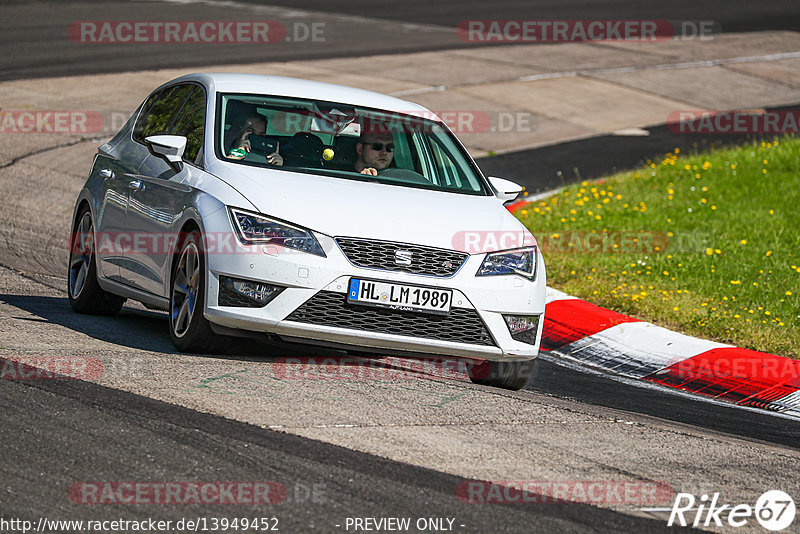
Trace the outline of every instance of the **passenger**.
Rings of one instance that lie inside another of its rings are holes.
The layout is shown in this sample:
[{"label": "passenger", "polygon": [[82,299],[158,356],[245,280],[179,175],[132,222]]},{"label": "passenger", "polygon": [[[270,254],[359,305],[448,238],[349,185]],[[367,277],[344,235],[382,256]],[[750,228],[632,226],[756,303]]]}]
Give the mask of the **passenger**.
[{"label": "passenger", "polygon": [[[230,159],[243,159],[251,150],[251,144],[248,137],[253,134],[264,136],[267,130],[267,120],[263,115],[256,114],[250,116],[245,119],[238,125],[232,125],[226,136],[233,139],[226,147],[228,152],[226,157]],[[268,163],[278,166],[283,165],[283,158],[279,153],[280,144],[278,143],[274,152],[266,156]]]}]

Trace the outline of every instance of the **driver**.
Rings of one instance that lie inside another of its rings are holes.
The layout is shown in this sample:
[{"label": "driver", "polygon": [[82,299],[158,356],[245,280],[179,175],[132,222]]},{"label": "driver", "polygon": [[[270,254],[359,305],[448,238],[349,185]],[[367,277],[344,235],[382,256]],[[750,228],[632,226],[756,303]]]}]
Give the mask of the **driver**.
[{"label": "driver", "polygon": [[354,167],[357,172],[368,175],[377,176],[379,170],[383,170],[389,167],[393,160],[395,146],[393,136],[390,132],[362,132],[356,145],[357,157]]}]

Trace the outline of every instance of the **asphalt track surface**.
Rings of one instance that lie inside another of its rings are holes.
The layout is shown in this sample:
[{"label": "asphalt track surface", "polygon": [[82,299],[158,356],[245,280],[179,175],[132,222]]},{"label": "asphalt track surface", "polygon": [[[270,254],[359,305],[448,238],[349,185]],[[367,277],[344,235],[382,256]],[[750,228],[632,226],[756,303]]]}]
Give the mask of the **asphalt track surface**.
[{"label": "asphalt track surface", "polygon": [[[115,519],[142,520],[150,517],[174,521],[188,517],[278,517],[281,532],[344,532],[345,517],[452,517],[465,527],[453,529],[460,532],[666,532],[665,523],[576,503],[523,506],[508,504],[481,506],[462,503],[454,498],[457,486],[465,479],[290,435],[282,434],[83,381],[39,381],[33,386],[3,379],[0,383],[0,399],[15,410],[3,410],[0,419],[5,437],[0,444],[4,463],[3,484],[14,489],[2,498],[1,515],[37,522],[39,517],[87,516],[78,506],[64,506],[64,497],[76,480],[134,480],[275,481],[286,486],[286,501],[272,505],[132,506],[121,504],[97,506],[90,516],[96,520]],[[27,486],[36,499],[21,491]]]},{"label": "asphalt track surface", "polygon": [[[90,515],[93,519],[144,518],[174,519],[196,516],[280,516],[282,532],[332,532],[331,524],[350,516],[457,517],[466,532],[649,532],[666,530],[665,523],[581,504],[471,506],[459,503],[452,495],[462,478],[289,434],[276,432],[85,381],[0,381],[0,394],[4,408],[0,414],[0,472],[3,482],[0,504],[2,516],[34,520],[43,516],[75,517]],[[536,376],[521,394],[567,401],[579,406],[599,407],[636,421],[649,421],[704,436],[731,435],[754,445],[769,444],[800,450],[800,422],[628,383],[600,374],[586,373],[543,358],[537,364]],[[341,5],[319,2],[284,2],[289,7],[449,27],[466,18],[577,18],[650,18],[718,20],[725,30],[797,29],[800,25],[796,1],[773,2],[755,7],[751,2],[699,3],[623,2],[541,4],[525,2],[395,2],[387,4],[358,1]],[[131,2],[83,2],[65,4],[58,2],[6,2],[4,8],[33,14],[24,25],[5,17],[2,24],[14,27],[1,33],[0,78],[5,79],[209,64],[231,55],[231,50],[159,54],[157,49],[92,50],[63,40],[64,19],[113,20],[131,16]],[[75,480],[127,480],[285,480],[290,499],[270,510],[243,507],[136,507],[112,505],[90,509],[65,504],[64,495]],[[606,153],[606,159],[592,163],[609,139],[599,138],[482,160],[485,172],[514,178],[519,169],[540,162],[542,180],[527,184],[531,190],[546,189],[577,178],[599,175],[613,168],[624,168],[677,146],[688,148],[739,139],[676,139],[664,128],[654,128],[649,137],[632,137],[625,153]],[[296,47],[276,55],[236,50],[237,62],[424,50],[448,47],[437,37],[408,44],[387,41],[367,33],[356,45],[344,43],[324,49]],[[53,322],[69,307],[65,298],[55,301],[6,293],[0,300]],[[136,3],[135,8],[154,20],[201,20],[218,15],[220,7],[193,4],[191,17],[175,17],[175,5]],[[165,316],[129,310],[125,320],[153,330],[153,337],[166,336]],[[320,483],[325,485],[325,498],[314,501],[291,493]],[[566,155],[578,162],[569,169],[557,167]],[[103,4],[102,18],[96,11]]]},{"label": "asphalt track surface", "polygon": [[[711,21],[723,32],[775,30],[795,30],[800,27],[800,5],[794,0],[775,0],[757,3],[747,0],[708,1],[608,0],[589,2],[584,0],[546,1],[505,0],[495,1],[431,1],[423,0],[380,2],[372,0],[340,1],[307,0],[291,1],[252,0],[248,1],[190,0],[169,2],[84,0],[67,2],[56,0],[5,0],[0,8],[0,80],[67,75],[144,70],[156,68],[204,66],[231,63],[250,63],[406,52],[480,46],[461,42],[453,30],[460,21],[474,19],[497,19],[568,20],[573,19],[630,20]],[[120,43],[101,45],[70,40],[67,27],[81,21],[137,21],[191,21],[276,20],[287,27],[289,40],[269,45],[223,44]],[[309,25],[314,23],[325,23],[325,42],[295,39],[295,24]],[[376,63],[374,73],[380,75],[381,65]]]}]

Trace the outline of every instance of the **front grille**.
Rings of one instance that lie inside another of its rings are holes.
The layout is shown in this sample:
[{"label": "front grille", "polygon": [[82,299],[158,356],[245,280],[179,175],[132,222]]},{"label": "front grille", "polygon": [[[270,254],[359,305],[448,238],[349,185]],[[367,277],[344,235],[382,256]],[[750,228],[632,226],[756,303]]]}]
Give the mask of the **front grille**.
[{"label": "front grille", "polygon": [[[348,260],[357,266],[385,270],[397,271],[441,277],[447,277],[455,274],[467,258],[467,254],[450,250],[400,243],[353,238],[339,237],[336,241]],[[396,251],[405,251],[411,254],[411,265],[396,264]]]},{"label": "front grille", "polygon": [[443,315],[396,311],[382,308],[353,305],[347,303],[346,294],[326,291],[318,293],[286,318],[291,321],[374,332],[480,345],[491,346],[496,345],[485,325],[474,309],[452,308],[449,314]]}]

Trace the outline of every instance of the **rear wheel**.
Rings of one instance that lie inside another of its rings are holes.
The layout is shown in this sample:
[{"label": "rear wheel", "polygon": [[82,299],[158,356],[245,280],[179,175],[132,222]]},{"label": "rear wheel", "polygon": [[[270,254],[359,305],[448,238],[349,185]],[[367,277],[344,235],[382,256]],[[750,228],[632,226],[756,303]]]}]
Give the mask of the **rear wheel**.
[{"label": "rear wheel", "polygon": [[216,349],[215,336],[208,321],[203,314],[206,276],[201,234],[198,230],[186,233],[179,247],[173,263],[170,288],[170,336],[176,348],[183,352],[211,352]]},{"label": "rear wheel", "polygon": [[70,253],[68,267],[68,298],[73,309],[76,313],[99,315],[116,315],[124,305],[125,299],[107,292],[101,288],[97,280],[97,273],[93,224],[90,211],[85,207],[77,218],[70,240]]},{"label": "rear wheel", "polygon": [[509,362],[499,361],[483,361],[475,365],[469,366],[468,369],[470,379],[473,383],[506,389],[513,390],[518,390],[523,388],[527,384],[533,373],[536,360],[530,360]]}]

